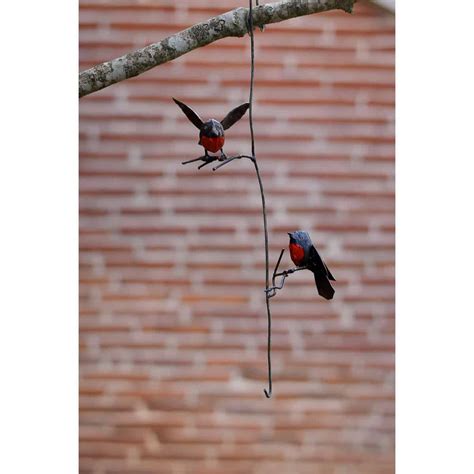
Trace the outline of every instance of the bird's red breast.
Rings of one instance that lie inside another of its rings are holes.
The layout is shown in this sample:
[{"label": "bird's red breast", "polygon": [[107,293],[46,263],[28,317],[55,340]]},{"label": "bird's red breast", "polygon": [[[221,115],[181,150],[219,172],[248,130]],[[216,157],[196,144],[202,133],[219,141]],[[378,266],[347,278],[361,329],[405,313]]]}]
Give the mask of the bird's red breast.
[{"label": "bird's red breast", "polygon": [[214,153],[217,152],[223,148],[224,142],[225,141],[224,136],[218,137],[208,137],[204,135],[200,136],[200,140],[199,144],[200,144],[207,150]]},{"label": "bird's red breast", "polygon": [[305,254],[304,249],[303,247],[298,244],[294,243],[290,243],[289,246],[290,254],[291,258],[295,265],[299,266],[303,263]]}]

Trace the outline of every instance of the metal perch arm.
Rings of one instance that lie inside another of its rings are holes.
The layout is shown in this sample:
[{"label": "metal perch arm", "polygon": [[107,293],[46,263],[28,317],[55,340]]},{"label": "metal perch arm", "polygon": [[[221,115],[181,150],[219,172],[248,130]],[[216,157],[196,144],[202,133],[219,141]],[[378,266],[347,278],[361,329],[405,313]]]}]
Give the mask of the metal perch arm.
[{"label": "metal perch arm", "polygon": [[223,156],[219,156],[203,155],[203,156],[193,159],[182,162],[183,165],[198,161],[204,161],[198,168],[199,169],[211,163],[216,161],[220,161],[221,163],[213,168],[211,169],[214,171],[234,160],[239,159],[245,158],[249,159],[253,162],[255,162],[255,158],[253,156],[245,155],[240,155],[229,157]]},{"label": "metal perch arm", "polygon": [[[299,267],[292,268],[279,273],[277,273],[282,258],[285,251],[285,249],[282,249],[276,265],[272,277],[272,287],[263,290],[267,293],[267,297],[270,298],[276,295],[277,290],[279,290],[283,288],[286,278],[291,274],[298,271],[307,269],[307,266]],[[280,285],[277,285],[275,281],[278,276],[282,276],[282,279],[280,281]]]}]

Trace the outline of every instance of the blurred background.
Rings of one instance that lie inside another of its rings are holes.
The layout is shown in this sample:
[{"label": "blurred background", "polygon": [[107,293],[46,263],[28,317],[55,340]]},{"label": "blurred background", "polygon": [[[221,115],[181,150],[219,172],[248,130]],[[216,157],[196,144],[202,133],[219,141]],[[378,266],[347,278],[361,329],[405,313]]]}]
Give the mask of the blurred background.
[{"label": "blurred background", "polygon": [[[257,155],[263,175],[268,211],[272,269],[292,230],[307,229],[335,277],[336,296],[330,303],[317,295],[312,275],[302,271],[289,277],[283,290],[272,300],[274,397],[267,401],[262,392],[267,385],[266,346],[267,324],[264,300],[264,254],[260,196],[253,167],[249,161],[237,161],[216,172],[179,163],[201,155],[197,132],[171,100],[174,95],[194,108],[204,118],[223,118],[227,111],[248,99],[249,38],[227,38],[136,77],[88,96],[80,100],[80,471],[84,473],[243,473],[379,474],[394,473],[394,13],[386,4],[358,0],[353,15],[331,12],[293,19],[256,32],[255,126]],[[80,0],[80,71],[129,52],[247,2],[190,0]],[[227,132],[226,154],[250,153],[248,115]],[[282,266],[292,266],[286,251]]]}]

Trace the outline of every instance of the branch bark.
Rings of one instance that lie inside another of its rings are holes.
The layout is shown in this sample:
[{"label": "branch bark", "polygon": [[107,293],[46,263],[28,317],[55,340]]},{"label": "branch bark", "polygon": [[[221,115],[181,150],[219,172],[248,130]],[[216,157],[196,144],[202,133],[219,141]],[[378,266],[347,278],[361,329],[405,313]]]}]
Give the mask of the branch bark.
[{"label": "branch bark", "polygon": [[[149,69],[177,58],[197,48],[202,47],[225,37],[242,37],[248,32],[247,25],[249,8],[238,8],[198,24],[194,25],[163,40],[117,58],[95,66],[79,74],[79,98],[114,84],[143,73]],[[264,4],[253,9],[253,25],[258,27],[287,20],[296,17],[338,9],[351,13],[354,3],[358,0],[286,0],[280,2]]]}]

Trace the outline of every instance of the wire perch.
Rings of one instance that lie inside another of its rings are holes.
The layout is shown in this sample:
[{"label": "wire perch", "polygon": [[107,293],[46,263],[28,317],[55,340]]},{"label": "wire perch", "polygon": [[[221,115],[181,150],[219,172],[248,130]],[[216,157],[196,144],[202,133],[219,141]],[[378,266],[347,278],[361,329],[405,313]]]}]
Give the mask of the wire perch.
[{"label": "wire perch", "polygon": [[239,159],[246,158],[254,162],[255,158],[251,156],[242,154],[239,155],[228,157],[225,155],[218,156],[204,155],[200,157],[185,161],[181,163],[183,165],[199,161],[203,161],[203,163],[197,167],[200,169],[205,166],[209,164],[218,161],[222,162],[220,164],[212,168],[213,172],[225,165],[234,160]]},{"label": "wire perch", "polygon": [[[284,253],[286,249],[282,249],[273,273],[272,278],[272,287],[267,288],[265,291],[267,295],[267,298],[271,298],[276,295],[277,290],[279,290],[283,288],[286,279],[289,275],[298,271],[307,269],[309,267],[305,266],[292,268],[279,273],[277,273],[280,264]],[[276,278],[282,275],[282,278],[279,285],[276,284]]]}]

